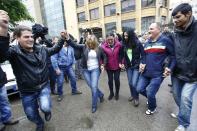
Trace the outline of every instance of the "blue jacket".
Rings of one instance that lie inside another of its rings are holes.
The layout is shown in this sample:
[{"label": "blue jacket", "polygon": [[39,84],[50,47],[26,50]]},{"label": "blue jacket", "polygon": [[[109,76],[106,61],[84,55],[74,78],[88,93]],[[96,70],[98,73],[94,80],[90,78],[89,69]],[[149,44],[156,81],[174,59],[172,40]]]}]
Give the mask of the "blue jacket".
[{"label": "blue jacket", "polygon": [[[164,71],[164,68],[167,67],[173,70],[174,67],[176,62],[175,63],[175,58],[173,42],[168,38],[162,35],[156,40],[158,41],[153,42],[150,40],[147,41],[144,46],[145,56],[145,63],[143,64],[146,64],[145,70],[143,74],[144,76],[152,78],[162,76]],[[165,62],[167,58],[169,59],[168,61],[170,62],[166,63]]]},{"label": "blue jacket", "polygon": [[67,46],[67,51],[64,46],[60,51],[59,52],[59,53],[54,54],[56,55],[51,56],[51,59],[52,65],[54,69],[55,70],[59,69],[61,67],[70,66],[75,63],[74,51],[72,47],[71,46]]}]

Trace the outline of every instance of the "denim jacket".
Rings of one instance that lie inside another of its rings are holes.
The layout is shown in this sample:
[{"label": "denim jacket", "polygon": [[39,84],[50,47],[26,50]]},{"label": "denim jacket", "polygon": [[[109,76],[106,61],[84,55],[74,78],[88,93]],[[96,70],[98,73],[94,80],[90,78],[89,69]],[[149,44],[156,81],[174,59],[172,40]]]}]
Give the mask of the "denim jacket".
[{"label": "denim jacket", "polygon": [[52,65],[54,69],[55,70],[59,69],[61,67],[70,66],[75,63],[74,51],[72,47],[71,46],[67,46],[67,51],[65,47],[62,48],[59,53],[54,54],[56,55],[51,56],[51,59]]}]

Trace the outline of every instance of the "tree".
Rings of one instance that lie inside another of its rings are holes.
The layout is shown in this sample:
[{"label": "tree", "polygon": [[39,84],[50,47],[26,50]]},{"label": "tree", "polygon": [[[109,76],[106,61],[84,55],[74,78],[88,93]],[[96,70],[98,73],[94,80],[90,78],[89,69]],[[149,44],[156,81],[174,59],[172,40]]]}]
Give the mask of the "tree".
[{"label": "tree", "polygon": [[24,20],[27,20],[34,21],[34,20],[30,15],[27,10],[24,4],[19,0],[0,0],[0,9],[4,10],[8,12],[10,18],[10,22],[12,25],[16,25],[16,21],[17,22]]}]

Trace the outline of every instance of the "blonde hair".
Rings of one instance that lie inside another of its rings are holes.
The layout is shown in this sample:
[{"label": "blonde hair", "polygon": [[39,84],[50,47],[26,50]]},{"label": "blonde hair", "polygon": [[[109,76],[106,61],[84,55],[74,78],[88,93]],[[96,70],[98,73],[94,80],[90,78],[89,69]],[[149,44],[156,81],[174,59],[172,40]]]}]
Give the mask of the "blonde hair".
[{"label": "blonde hair", "polygon": [[86,41],[86,45],[91,49],[92,49],[96,50],[98,46],[98,42],[96,37],[93,35],[89,35],[88,37],[87,35]]}]

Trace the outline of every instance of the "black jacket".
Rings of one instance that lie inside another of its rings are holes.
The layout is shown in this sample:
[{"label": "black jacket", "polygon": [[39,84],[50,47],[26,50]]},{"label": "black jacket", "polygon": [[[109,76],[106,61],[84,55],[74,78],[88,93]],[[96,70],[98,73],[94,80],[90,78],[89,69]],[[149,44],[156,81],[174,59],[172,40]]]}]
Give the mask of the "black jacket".
[{"label": "black jacket", "polygon": [[[80,50],[81,54],[81,62],[80,64],[83,69],[87,69],[87,65],[88,55],[89,50],[87,46],[84,44],[76,44],[71,40],[70,39],[66,42],[75,49],[76,48]],[[107,62],[107,58],[105,54],[101,48],[99,46],[97,51],[96,51],[99,64],[101,64],[101,63],[105,65],[103,66],[105,66]]]},{"label": "black jacket", "polygon": [[8,58],[12,66],[14,74],[16,78],[17,84],[18,87],[21,92],[35,92],[40,90],[44,83],[47,83],[48,79],[48,75],[49,71],[48,70],[48,66],[47,61],[50,56],[58,52],[62,47],[64,43],[64,41],[65,40],[61,39],[58,44],[51,48],[48,48],[44,46],[36,44],[35,43],[33,49],[34,51],[32,53],[28,52],[22,48],[21,48],[20,44],[16,45],[10,47],[7,53],[7,60]]},{"label": "black jacket", "polygon": [[[7,37],[0,36],[0,63],[4,62],[6,59],[6,57],[5,57],[7,50],[8,52],[9,44],[9,36]],[[1,67],[0,68],[0,88],[5,84],[7,83],[7,80],[5,72],[4,73]]]},{"label": "black jacket", "polygon": [[197,81],[197,22],[193,17],[187,27],[186,30],[181,30],[177,29],[175,30],[174,39],[175,55],[177,63],[174,70],[173,75],[174,76],[184,81],[189,82],[193,82]]},{"label": "black jacket", "polygon": [[124,63],[126,68],[130,68],[129,67],[137,69],[139,68],[140,61],[144,58],[144,53],[145,55],[144,50],[142,45],[137,39],[137,43],[135,43],[135,47],[132,48],[132,58],[131,62],[127,54],[127,52],[128,48],[125,43],[122,43],[123,47],[122,49],[123,51]]}]

